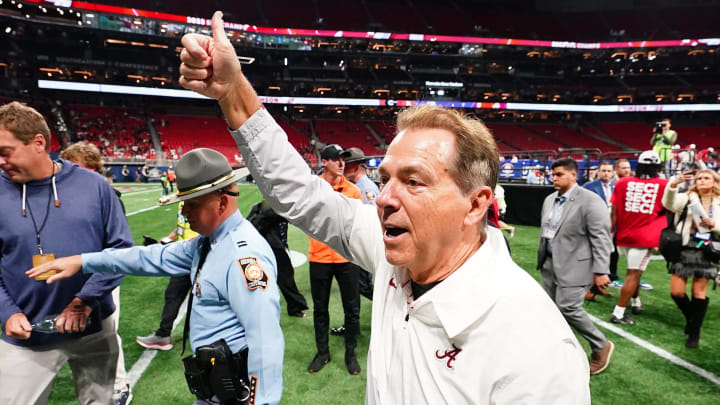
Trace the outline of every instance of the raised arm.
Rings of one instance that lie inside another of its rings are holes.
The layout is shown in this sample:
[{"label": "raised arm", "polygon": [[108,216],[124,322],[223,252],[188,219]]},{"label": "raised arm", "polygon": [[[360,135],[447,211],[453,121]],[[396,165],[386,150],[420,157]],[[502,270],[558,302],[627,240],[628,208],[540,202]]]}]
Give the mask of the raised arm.
[{"label": "raised arm", "polygon": [[257,111],[263,107],[252,86],[242,73],[242,69],[233,46],[225,34],[221,12],[216,11],[212,18],[212,37],[198,34],[187,34],[182,39],[183,49],[180,56],[181,62],[179,83],[184,87],[218,101],[231,129],[238,129]]},{"label": "raised arm", "polygon": [[[339,253],[351,260],[350,234],[355,216],[363,203],[349,199],[334,191],[328,183],[313,175],[305,162],[289,142],[285,133],[262,106],[255,92],[243,73],[232,45],[225,35],[221,12],[216,12],[212,19],[212,37],[194,34],[184,36],[182,42],[185,47],[181,53],[180,84],[184,87],[218,100],[233,135],[248,167],[264,196],[275,211],[313,237],[326,243]],[[354,246],[352,251],[365,250]],[[358,243],[362,244],[361,238],[356,238]],[[369,263],[357,263],[364,267]]]}]

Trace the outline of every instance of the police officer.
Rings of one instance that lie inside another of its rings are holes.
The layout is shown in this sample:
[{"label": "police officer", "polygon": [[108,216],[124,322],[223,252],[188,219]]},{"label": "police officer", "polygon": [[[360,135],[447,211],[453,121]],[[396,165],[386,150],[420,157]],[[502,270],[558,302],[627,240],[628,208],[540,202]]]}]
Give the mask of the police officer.
[{"label": "police officer", "polygon": [[281,398],[284,343],[279,321],[280,316],[279,295],[276,283],[276,263],[271,248],[250,222],[244,219],[237,208],[238,187],[236,181],[247,174],[247,169],[233,171],[225,157],[216,151],[200,148],[184,154],[176,168],[178,192],[166,204],[184,201],[183,215],[187,217],[191,228],[202,236],[166,245],[155,245],[73,256],[59,259],[28,271],[30,278],[53,269],[58,272],[46,282],[51,283],[71,276],[81,269],[86,273],[105,272],[152,276],[189,276],[193,283],[185,331],[189,329],[190,345],[195,355],[184,359],[190,390],[198,396],[197,404],[215,403],[232,404],[278,404]]}]

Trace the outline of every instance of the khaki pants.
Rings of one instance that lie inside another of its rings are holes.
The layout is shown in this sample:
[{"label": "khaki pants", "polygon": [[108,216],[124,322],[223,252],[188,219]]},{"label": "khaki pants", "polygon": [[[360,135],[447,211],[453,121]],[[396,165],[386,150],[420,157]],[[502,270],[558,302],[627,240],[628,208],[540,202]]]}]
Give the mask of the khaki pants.
[{"label": "khaki pants", "polygon": [[53,380],[66,362],[70,365],[79,405],[112,405],[112,396],[118,353],[118,347],[113,317],[109,316],[104,321],[100,332],[62,343],[36,348],[19,347],[0,340],[0,405],[42,405],[47,404]]},{"label": "khaki pants", "polygon": [[124,354],[122,348],[122,340],[118,332],[120,311],[120,286],[119,286],[112,290],[112,295],[116,309],[111,316],[114,328],[113,328],[117,342],[118,348],[118,357],[115,376],[114,389],[120,389],[124,388],[126,384],[130,384],[126,380],[127,377],[124,360]]}]

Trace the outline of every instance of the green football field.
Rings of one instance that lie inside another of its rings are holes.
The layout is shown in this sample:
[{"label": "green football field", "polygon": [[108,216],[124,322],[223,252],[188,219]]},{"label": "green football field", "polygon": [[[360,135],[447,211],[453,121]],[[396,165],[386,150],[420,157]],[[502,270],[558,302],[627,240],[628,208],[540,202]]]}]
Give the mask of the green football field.
[{"label": "green football field", "polygon": [[[698,350],[684,348],[683,318],[670,298],[668,275],[663,261],[653,261],[642,279],[654,286],[655,290],[640,292],[646,312],[636,317],[637,325],[619,327],[625,334],[621,336],[601,326],[601,330],[617,345],[609,368],[603,373],[590,379],[594,404],[717,404],[720,396],[720,293],[715,290],[707,291],[711,301]],[[304,320],[287,316],[283,300],[281,321],[286,344],[285,351],[283,404],[363,404],[366,374],[365,366],[360,375],[352,376],[347,373],[344,363],[344,346],[341,338],[330,336],[332,361],[318,374],[310,374],[305,370],[315,354],[312,309]],[[123,340],[126,368],[129,372],[145,350],[135,343],[135,336],[148,334],[158,328],[167,278],[127,276],[121,286],[121,311],[119,332]],[[182,371],[180,350],[182,329],[182,323],[174,332],[175,348],[168,352],[158,352],[133,389],[133,404],[190,404],[193,400],[187,389]],[[142,244],[142,235],[147,234],[159,239],[172,231],[176,218],[176,207],[155,207],[161,189],[156,185],[132,184],[115,184],[122,191],[135,243]],[[538,280],[540,274],[534,270],[539,228],[519,226],[511,246],[514,260]],[[50,404],[76,404],[69,368],[65,367],[54,383]],[[370,301],[361,298],[361,333],[357,352],[360,365],[365,365],[370,333]],[[609,318],[619,292],[611,289],[616,297],[599,297],[598,301],[585,304],[588,312],[604,322]],[[262,197],[253,185],[242,185],[239,206],[243,214],[247,214],[251,206]],[[296,282],[312,308],[307,263],[296,269]],[[309,239],[301,232],[291,226],[289,234],[290,249],[306,253]],[[332,326],[342,324],[343,314],[338,290],[335,286],[330,307]],[[671,362],[668,357],[685,363],[692,371]],[[621,258],[620,268],[624,270],[624,262]],[[586,341],[580,339],[588,352]]]}]

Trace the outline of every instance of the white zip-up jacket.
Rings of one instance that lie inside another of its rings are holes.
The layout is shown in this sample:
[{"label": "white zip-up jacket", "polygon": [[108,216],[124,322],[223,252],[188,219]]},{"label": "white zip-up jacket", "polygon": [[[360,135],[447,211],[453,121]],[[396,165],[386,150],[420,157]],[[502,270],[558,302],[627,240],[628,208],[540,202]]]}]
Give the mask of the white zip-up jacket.
[{"label": "white zip-up jacket", "polygon": [[408,270],[388,264],[385,257],[381,226],[375,208],[335,193],[327,182],[311,174],[310,170],[267,111],[261,108],[240,129],[231,132],[256,182],[274,210],[313,237],[324,242],[351,261],[375,274],[370,347],[368,357],[366,403],[391,405],[450,404],[590,404],[588,361],[583,350],[555,305],[534,279],[512,261],[499,230],[488,227],[486,240],[474,255],[446,279],[418,299],[413,301]]}]

